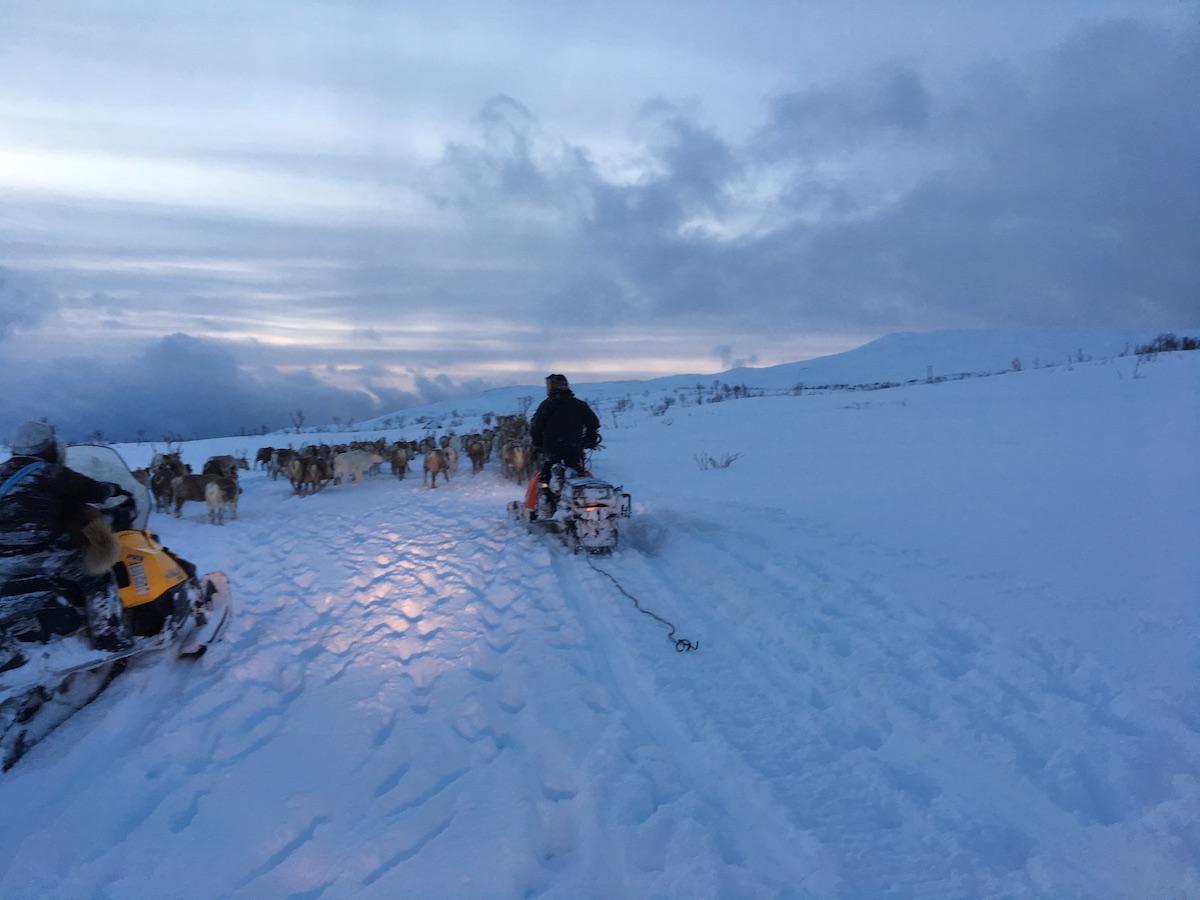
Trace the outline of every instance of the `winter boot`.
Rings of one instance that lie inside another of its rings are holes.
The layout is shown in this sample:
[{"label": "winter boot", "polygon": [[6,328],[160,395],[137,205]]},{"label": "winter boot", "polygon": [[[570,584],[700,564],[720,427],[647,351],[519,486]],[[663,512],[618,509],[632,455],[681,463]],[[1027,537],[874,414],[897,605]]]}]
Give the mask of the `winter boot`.
[{"label": "winter boot", "polygon": [[124,617],[124,613],[115,584],[110,577],[102,578],[103,586],[89,591],[86,606],[86,613],[89,633],[94,648],[108,652],[119,652],[134,647],[134,641]]},{"label": "winter boot", "polygon": [[536,514],[536,518],[540,520],[546,520],[552,518],[556,509],[556,504],[554,496],[550,490],[548,484],[544,483],[539,485],[537,497]]}]

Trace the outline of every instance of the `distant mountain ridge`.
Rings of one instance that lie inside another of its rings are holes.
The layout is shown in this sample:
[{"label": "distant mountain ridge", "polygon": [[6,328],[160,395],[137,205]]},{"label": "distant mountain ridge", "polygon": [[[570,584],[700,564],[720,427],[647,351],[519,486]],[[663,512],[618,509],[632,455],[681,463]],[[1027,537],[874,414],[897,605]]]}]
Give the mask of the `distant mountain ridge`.
[{"label": "distant mountain ridge", "polygon": [[[971,329],[892,333],[840,354],[766,367],[740,367],[717,373],[662,376],[653,379],[598,382],[571,381],[574,392],[590,400],[659,393],[716,382],[772,391],[832,384],[866,384],[920,380],[968,374],[986,374],[1013,369],[1016,361],[1024,370],[1090,359],[1109,358],[1132,352],[1170,329],[1152,328],[1124,329],[1085,327],[1061,327],[1038,329]],[[361,423],[359,429],[386,427],[386,422],[404,419],[410,423],[422,416],[441,418],[456,411],[466,418],[489,412],[499,414],[515,412],[524,399],[536,405],[543,395],[543,385],[520,385],[493,389],[480,394],[402,410]],[[1196,333],[1199,329],[1174,329],[1175,334]]]},{"label": "distant mountain ridge", "polygon": [[1023,368],[1064,364],[1082,357],[1096,359],[1132,353],[1137,345],[1147,343],[1162,333],[1160,329],[1055,328],[1030,330],[968,329],[919,333],[911,332],[890,334],[840,354],[765,368],[738,368],[717,376],[723,381],[767,388],[785,388],[799,384],[901,382],[969,373],[989,373],[1013,368],[1016,361]]}]

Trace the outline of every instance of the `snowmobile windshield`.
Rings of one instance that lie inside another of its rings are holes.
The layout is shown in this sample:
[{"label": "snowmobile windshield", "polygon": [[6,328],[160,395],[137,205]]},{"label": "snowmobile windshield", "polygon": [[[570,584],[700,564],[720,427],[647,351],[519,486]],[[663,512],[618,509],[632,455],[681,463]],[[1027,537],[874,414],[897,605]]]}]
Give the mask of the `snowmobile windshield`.
[{"label": "snowmobile windshield", "polygon": [[137,511],[133,524],[134,530],[145,530],[151,507],[151,500],[148,488],[136,480],[120,454],[108,446],[84,444],[68,446],[65,466],[98,481],[115,482],[134,496]]}]

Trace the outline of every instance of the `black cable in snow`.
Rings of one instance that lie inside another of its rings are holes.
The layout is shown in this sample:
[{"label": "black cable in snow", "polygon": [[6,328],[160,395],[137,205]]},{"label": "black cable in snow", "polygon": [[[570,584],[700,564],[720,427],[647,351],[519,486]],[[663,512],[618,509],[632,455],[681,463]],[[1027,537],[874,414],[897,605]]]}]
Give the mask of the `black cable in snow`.
[{"label": "black cable in snow", "polygon": [[597,567],[590,553],[587,557],[590,566],[597,572],[605,576],[615,585],[619,592],[632,601],[638,611],[651,617],[669,628],[668,639],[674,643],[677,652],[681,652],[699,649],[699,641],[695,642],[682,638],[675,638],[676,627],[671,623],[653,612],[643,608],[637,598],[628,592],[613,575],[603,569]]}]

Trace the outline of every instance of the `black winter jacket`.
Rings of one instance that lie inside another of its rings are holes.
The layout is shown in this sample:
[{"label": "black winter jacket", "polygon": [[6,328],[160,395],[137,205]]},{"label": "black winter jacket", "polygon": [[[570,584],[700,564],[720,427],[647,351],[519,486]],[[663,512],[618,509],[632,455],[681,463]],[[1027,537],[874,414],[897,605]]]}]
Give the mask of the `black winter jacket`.
[{"label": "black winter jacket", "polygon": [[110,483],[97,481],[56,463],[47,462],[31,456],[15,456],[0,465],[0,488],[7,484],[11,477],[30,464],[38,463],[37,467],[10,485],[0,500],[0,570],[4,569],[3,562],[14,557],[27,557],[72,548],[64,520],[69,501],[98,503],[114,495]]},{"label": "black winter jacket", "polygon": [[574,459],[580,456],[584,447],[594,446],[599,429],[599,419],[586,402],[575,397],[570,388],[563,388],[555,391],[542,402],[535,413],[531,425],[531,440],[535,449],[540,449],[547,459]]}]

